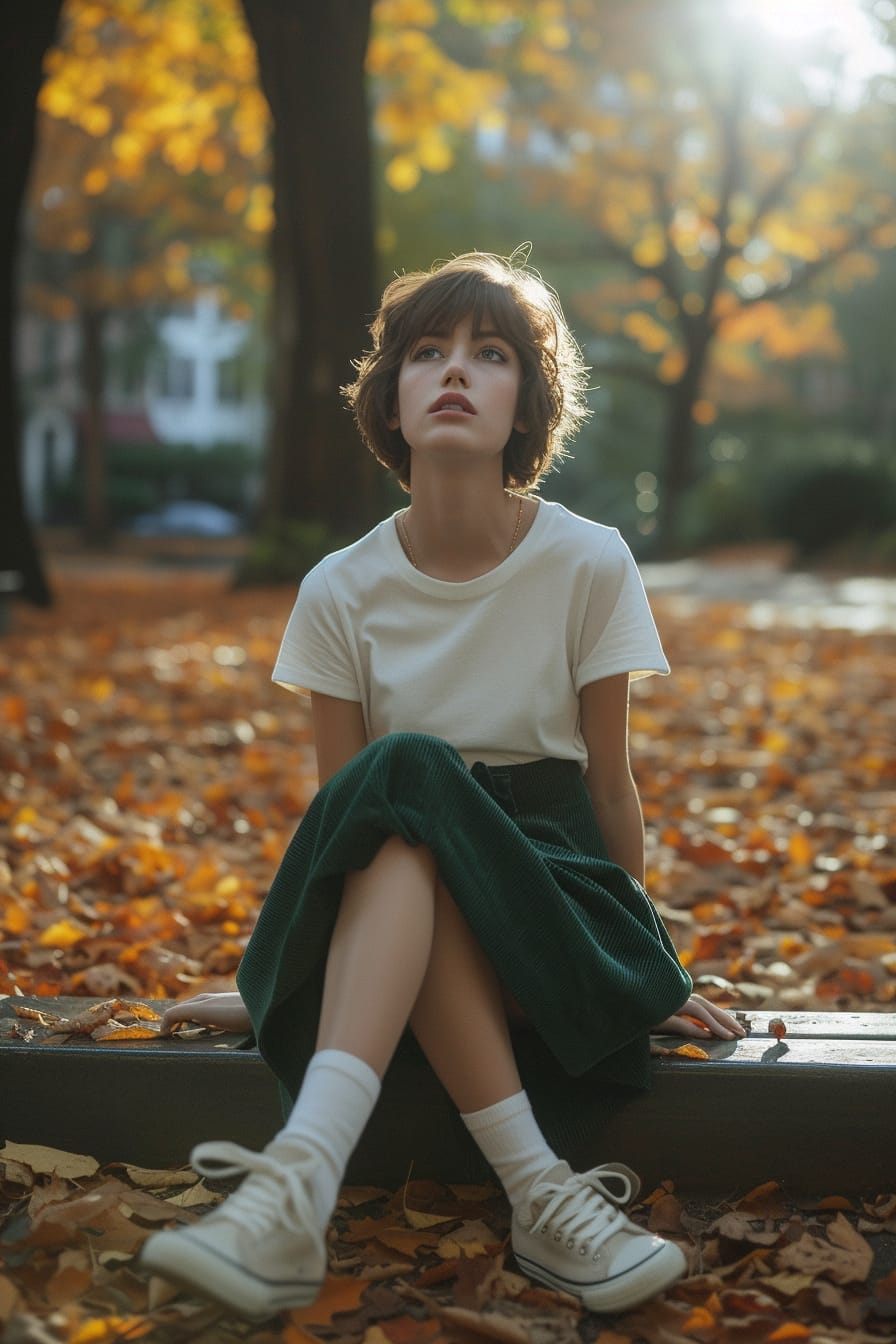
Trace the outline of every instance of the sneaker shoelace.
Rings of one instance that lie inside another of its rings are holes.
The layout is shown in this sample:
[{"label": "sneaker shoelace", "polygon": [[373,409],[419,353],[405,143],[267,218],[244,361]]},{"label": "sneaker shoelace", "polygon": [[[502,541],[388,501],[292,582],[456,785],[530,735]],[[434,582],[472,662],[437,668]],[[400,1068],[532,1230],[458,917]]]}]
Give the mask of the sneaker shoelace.
[{"label": "sneaker shoelace", "polygon": [[[581,1256],[591,1254],[593,1261],[598,1258],[600,1248],[609,1238],[629,1223],[619,1206],[631,1198],[635,1186],[624,1169],[617,1165],[597,1168],[584,1173],[573,1173],[561,1183],[547,1181],[536,1184],[531,1193],[532,1204],[544,1203],[530,1230],[533,1235],[552,1235],[555,1242],[566,1240],[567,1249],[577,1248]],[[622,1183],[622,1191],[616,1194],[607,1183],[608,1176]]]},{"label": "sneaker shoelace", "polygon": [[191,1165],[202,1175],[217,1179],[245,1175],[244,1183],[213,1212],[216,1217],[229,1219],[253,1235],[260,1237],[277,1221],[298,1237],[308,1237],[319,1254],[324,1255],[324,1240],[306,1184],[307,1164],[300,1161],[289,1164],[229,1142],[210,1142],[197,1146],[191,1154]]}]

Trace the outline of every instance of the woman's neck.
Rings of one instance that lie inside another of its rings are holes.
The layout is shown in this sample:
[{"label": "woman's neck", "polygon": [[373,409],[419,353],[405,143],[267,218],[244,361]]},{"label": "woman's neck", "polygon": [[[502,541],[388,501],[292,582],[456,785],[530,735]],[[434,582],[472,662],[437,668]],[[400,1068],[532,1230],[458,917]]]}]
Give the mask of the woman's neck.
[{"label": "woman's neck", "polygon": [[429,576],[451,581],[465,581],[490,571],[505,560],[531,525],[538,503],[507,492],[500,480],[471,480],[468,472],[458,481],[433,480],[424,472],[414,472],[410,509],[399,519],[399,537],[412,564]]}]

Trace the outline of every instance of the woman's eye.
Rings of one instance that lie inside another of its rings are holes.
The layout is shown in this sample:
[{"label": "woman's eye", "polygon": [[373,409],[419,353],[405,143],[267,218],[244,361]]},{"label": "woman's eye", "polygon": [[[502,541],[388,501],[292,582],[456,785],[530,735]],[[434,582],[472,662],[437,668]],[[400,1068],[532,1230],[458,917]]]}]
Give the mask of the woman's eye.
[{"label": "woman's eye", "polygon": [[426,346],[419,349],[413,354],[413,361],[428,360],[438,357],[440,353],[437,347],[431,346]]},{"label": "woman's eye", "polygon": [[503,351],[496,347],[485,347],[480,352],[480,357],[490,362],[495,361],[502,362],[506,362],[506,357]]}]

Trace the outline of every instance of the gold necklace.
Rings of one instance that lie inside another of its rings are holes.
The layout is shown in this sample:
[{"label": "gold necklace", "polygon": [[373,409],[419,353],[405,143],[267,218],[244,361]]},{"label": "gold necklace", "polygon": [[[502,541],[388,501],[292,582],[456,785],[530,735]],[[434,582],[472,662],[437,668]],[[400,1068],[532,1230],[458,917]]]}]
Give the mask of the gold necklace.
[{"label": "gold necklace", "polygon": [[[405,510],[398,514],[397,519],[401,544],[410,563],[416,568],[420,568],[411,545],[404,520]],[[519,500],[516,521],[508,552],[508,556],[513,552],[517,544],[522,520],[524,496],[517,496]]]}]

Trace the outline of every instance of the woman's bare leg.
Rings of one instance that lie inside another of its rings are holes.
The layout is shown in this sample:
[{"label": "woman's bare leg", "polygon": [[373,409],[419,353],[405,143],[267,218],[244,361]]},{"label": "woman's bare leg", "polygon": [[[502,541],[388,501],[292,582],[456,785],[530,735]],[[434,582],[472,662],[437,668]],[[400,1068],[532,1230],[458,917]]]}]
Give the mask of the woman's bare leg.
[{"label": "woman's bare leg", "polygon": [[462,1113],[478,1111],[521,1091],[522,1087],[511,1042],[503,993],[494,969],[444,885],[436,884],[433,940],[430,958],[410,1019],[411,1028],[438,1077]]},{"label": "woman's bare leg", "polygon": [[500,1178],[512,1202],[522,1197],[536,1178],[558,1161],[535,1121],[518,1072],[509,1033],[504,993],[492,966],[437,873],[431,851],[393,839],[387,842],[367,869],[349,875],[328,958],[317,1049],[287,1129],[313,1142],[330,1167],[326,1201],[335,1200],[341,1173],[374,1101],[361,1101],[352,1120],[347,1112],[351,1093],[341,1092],[341,1106],[331,1105],[332,1074],[316,1102],[308,1081],[320,1068],[349,1069],[362,1084],[365,1069],[381,1079],[406,1024],[411,1026],[433,1069],[455,1103],[473,1137]]},{"label": "woman's bare leg", "polygon": [[406,1026],[429,964],[433,944],[436,873],[432,852],[424,846],[410,846],[396,836],[386,841],[367,868],[346,875],[340,910],[330,943],[316,1049],[339,1049],[364,1060],[381,1078]]},{"label": "woman's bare leg", "polygon": [[438,876],[431,850],[391,837],[366,868],[346,875],[341,906],[330,944],[316,1049],[339,1049],[363,1059],[381,1078],[408,1022],[441,1081],[461,1112],[482,1109],[522,1089],[513,1053],[501,987],[490,962]]},{"label": "woman's bare leg", "polygon": [[316,1049],[338,1049],[360,1057],[382,1077],[408,1022],[444,1086],[461,1112],[482,1109],[522,1089],[512,1049],[501,987],[492,966],[437,874],[431,850],[391,837],[366,868],[346,875],[341,906],[330,944]]}]

